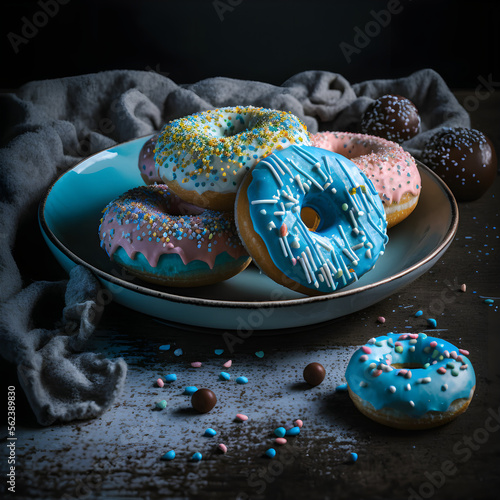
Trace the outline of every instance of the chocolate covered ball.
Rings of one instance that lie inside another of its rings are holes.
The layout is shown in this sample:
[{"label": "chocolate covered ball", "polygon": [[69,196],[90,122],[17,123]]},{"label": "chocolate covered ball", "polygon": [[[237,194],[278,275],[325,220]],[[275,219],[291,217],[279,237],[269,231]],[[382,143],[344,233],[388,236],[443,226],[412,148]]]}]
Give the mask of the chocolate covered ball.
[{"label": "chocolate covered ball", "polygon": [[433,135],[426,145],[422,154],[422,161],[438,175],[442,178],[451,190],[458,201],[473,201],[482,196],[494,181],[497,171],[497,159],[494,147],[489,139],[480,131],[473,129],[444,127]]},{"label": "chocolate covered ball", "polygon": [[210,389],[202,388],[193,393],[191,400],[191,404],[194,409],[201,413],[206,413],[212,410],[216,403],[217,399],[214,393]]},{"label": "chocolate covered ball", "polygon": [[324,367],[320,363],[314,362],[307,365],[304,370],[303,375],[304,379],[308,384],[312,386],[316,386],[320,384],[324,380],[326,372]]},{"label": "chocolate covered ball", "polygon": [[414,137],[420,131],[420,117],[417,109],[413,103],[407,98],[402,96],[389,94],[376,99],[367,109],[362,117],[360,128],[362,133],[381,137],[394,142],[401,143]]}]

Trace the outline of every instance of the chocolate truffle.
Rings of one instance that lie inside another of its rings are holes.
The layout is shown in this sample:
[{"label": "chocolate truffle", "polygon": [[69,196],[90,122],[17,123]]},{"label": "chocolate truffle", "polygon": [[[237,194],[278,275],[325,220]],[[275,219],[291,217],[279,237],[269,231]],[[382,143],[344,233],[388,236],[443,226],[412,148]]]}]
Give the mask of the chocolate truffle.
[{"label": "chocolate truffle", "polygon": [[213,409],[217,401],[215,394],[209,389],[203,388],[198,390],[192,395],[191,400],[192,407],[196,410],[201,413],[206,413]]},{"label": "chocolate truffle", "polygon": [[474,129],[444,127],[433,135],[425,147],[422,156],[422,161],[438,175],[442,178],[451,190],[458,201],[472,201],[481,197],[492,184],[495,178],[497,169],[497,159],[494,147],[488,138],[481,132]]},{"label": "chocolate truffle", "polygon": [[389,94],[376,99],[366,110],[362,118],[360,126],[362,133],[381,137],[394,142],[401,143],[414,137],[420,131],[420,117],[417,109],[413,103],[405,97]]},{"label": "chocolate truffle", "polygon": [[307,365],[304,370],[303,375],[304,379],[308,384],[312,386],[316,386],[320,384],[324,380],[326,372],[324,367],[320,363],[314,362]]}]

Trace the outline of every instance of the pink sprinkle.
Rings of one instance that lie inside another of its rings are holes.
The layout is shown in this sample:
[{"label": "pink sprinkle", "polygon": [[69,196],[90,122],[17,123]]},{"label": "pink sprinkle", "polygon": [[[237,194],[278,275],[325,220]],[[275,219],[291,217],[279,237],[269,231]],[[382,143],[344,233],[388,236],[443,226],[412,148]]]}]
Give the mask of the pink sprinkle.
[{"label": "pink sprinkle", "polygon": [[361,355],[359,359],[359,360],[363,362],[367,360],[368,358],[368,356],[366,355]]},{"label": "pink sprinkle", "polygon": [[372,376],[375,377],[377,377],[383,373],[383,371],[378,369],[372,372]]},{"label": "pink sprinkle", "polygon": [[408,370],[404,369],[402,369],[398,372],[398,376],[399,375],[403,376],[407,374]]},{"label": "pink sprinkle", "polygon": [[299,419],[297,419],[294,421],[294,425],[300,428],[304,427],[303,426],[303,421]]},{"label": "pink sprinkle", "polygon": [[462,284],[460,288],[460,289],[462,292],[466,292],[466,284]]},{"label": "pink sprinkle", "polygon": [[456,359],[457,359],[457,355],[458,356],[456,352],[457,351],[452,351],[450,354],[451,358]]},{"label": "pink sprinkle", "polygon": [[364,353],[367,354],[371,354],[371,352],[372,352],[370,348],[366,346],[362,346],[361,348]]},{"label": "pink sprinkle", "polygon": [[420,334],[409,334],[409,337],[412,339],[418,339],[419,335]]},{"label": "pink sprinkle", "polygon": [[282,437],[279,437],[275,439],[275,443],[281,445],[283,445],[287,443],[287,441],[286,439]]},{"label": "pink sprinkle", "polygon": [[220,450],[224,453],[228,452],[227,451],[227,448],[225,444],[221,443],[219,444],[218,445],[218,449]]},{"label": "pink sprinkle", "polygon": [[293,266],[295,266],[297,263],[297,261],[295,257],[292,257],[291,261]]},{"label": "pink sprinkle", "polygon": [[460,354],[467,356],[469,355],[469,351],[468,351],[464,349],[459,349]]},{"label": "pink sprinkle", "polygon": [[437,346],[437,342],[436,341],[433,341],[430,343],[430,347],[435,348]]},{"label": "pink sprinkle", "polygon": [[443,367],[439,367],[441,368],[438,368],[437,372],[441,374],[445,374],[446,373],[446,369]]},{"label": "pink sprinkle", "polygon": [[199,368],[203,365],[202,364],[201,362],[193,362],[192,361],[191,366],[195,368]]},{"label": "pink sprinkle", "polygon": [[463,363],[463,358],[461,356],[457,356],[456,361]]},{"label": "pink sprinkle", "polygon": [[164,387],[164,383],[162,379],[160,377],[157,381],[157,385],[161,388]]},{"label": "pink sprinkle", "polygon": [[450,356],[450,355],[449,351],[445,350],[443,353],[443,355],[447,358],[451,357]]},{"label": "pink sprinkle", "polygon": [[460,367],[461,370],[464,370],[468,368],[468,365],[466,364],[462,364]]},{"label": "pink sprinkle", "polygon": [[[398,339],[398,341],[405,340],[407,340],[408,336],[407,334],[402,334]],[[401,344],[399,341],[397,345],[401,345]]]},{"label": "pink sprinkle", "polygon": [[402,346],[402,343],[398,341],[397,341],[393,344],[396,346]]},{"label": "pink sprinkle", "polygon": [[244,415],[245,414],[238,413],[236,416],[237,419],[241,421],[245,421],[248,420],[248,416]]},{"label": "pink sprinkle", "polygon": [[377,318],[377,321],[380,323],[385,323],[386,320],[385,317],[381,316]]},{"label": "pink sprinkle", "polygon": [[412,373],[409,369],[405,376],[405,378],[410,379],[412,377]]},{"label": "pink sprinkle", "polygon": [[232,363],[232,360],[229,360],[222,365],[227,368],[231,367]]}]

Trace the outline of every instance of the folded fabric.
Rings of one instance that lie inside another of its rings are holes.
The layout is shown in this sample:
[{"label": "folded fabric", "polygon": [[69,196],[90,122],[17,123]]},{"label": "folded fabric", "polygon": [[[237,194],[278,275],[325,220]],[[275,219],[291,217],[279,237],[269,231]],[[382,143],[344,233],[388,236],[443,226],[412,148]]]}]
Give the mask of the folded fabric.
[{"label": "folded fabric", "polygon": [[[29,83],[21,87],[17,92],[0,96],[0,111],[4,125],[0,132],[0,298],[0,341],[2,357],[17,365],[19,378],[40,424],[97,416],[107,409],[118,396],[126,376],[126,366],[123,360],[107,360],[94,353],[85,352],[86,345],[97,324],[96,305],[99,284],[90,272],[80,267],[73,269],[68,282],[29,281],[18,264],[13,251],[20,225],[27,220],[37,220],[32,214],[45,191],[58,176],[84,157],[120,142],[155,132],[167,121],[198,111],[224,106],[253,105],[290,111],[302,119],[312,134],[320,130],[356,131],[362,114],[373,100],[386,93],[397,93],[410,98],[418,108],[422,119],[422,132],[402,146],[418,157],[431,134],[441,126],[470,126],[468,114],[459,104],[440,76],[429,68],[396,80],[374,80],[352,85],[340,75],[323,71],[309,71],[297,74],[279,86],[253,81],[244,81],[221,77],[207,79],[193,84],[180,85],[157,73],[121,70]],[[59,310],[61,321],[49,328],[36,327],[37,303],[41,300]],[[53,278],[54,268],[44,264],[46,280]],[[48,300],[66,293],[65,307],[57,300]],[[34,221],[30,231],[38,231]]]}]

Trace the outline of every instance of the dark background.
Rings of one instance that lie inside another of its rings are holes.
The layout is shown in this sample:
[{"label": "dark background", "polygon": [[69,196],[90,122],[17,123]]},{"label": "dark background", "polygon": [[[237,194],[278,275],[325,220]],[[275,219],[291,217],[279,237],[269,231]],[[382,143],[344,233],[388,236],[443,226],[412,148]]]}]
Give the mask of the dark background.
[{"label": "dark background", "polygon": [[[118,68],[156,71],[168,76],[178,83],[191,83],[207,77],[223,76],[264,81],[278,85],[297,72],[316,69],[340,73],[353,83],[368,79],[404,76],[418,69],[429,67],[438,71],[452,88],[476,88],[480,77],[500,82],[500,42],[498,0],[436,0],[432,1],[420,0],[290,0],[282,1],[260,0],[43,0],[17,1],[3,1],[3,13],[0,17],[2,66],[0,88],[13,89],[30,80],[61,77]],[[384,27],[375,25],[373,13],[396,5],[397,12]],[[370,21],[368,43],[357,49],[354,43],[356,32],[365,32]],[[339,47],[342,42],[356,48],[349,62]]]}]

